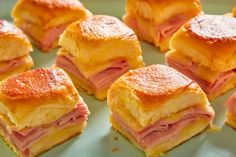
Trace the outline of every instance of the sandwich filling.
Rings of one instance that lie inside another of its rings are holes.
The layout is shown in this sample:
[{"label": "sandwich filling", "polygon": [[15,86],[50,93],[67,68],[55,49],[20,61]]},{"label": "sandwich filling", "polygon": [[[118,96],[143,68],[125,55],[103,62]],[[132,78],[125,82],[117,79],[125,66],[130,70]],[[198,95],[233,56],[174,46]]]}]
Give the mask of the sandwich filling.
[{"label": "sandwich filling", "polygon": [[8,140],[25,156],[29,156],[30,152],[30,149],[31,145],[35,143],[48,134],[51,128],[54,127],[59,130],[75,125],[83,124],[82,123],[87,121],[89,113],[89,112],[85,104],[82,102],[77,105],[72,111],[62,116],[62,117],[55,121],[49,124],[44,124],[39,126],[28,128],[26,128],[19,130],[15,127],[5,115],[0,115],[0,129],[3,134],[2,136],[6,138]]},{"label": "sandwich filling", "polygon": [[58,41],[58,40],[60,36],[68,25],[70,23],[66,24],[62,24],[54,27],[49,28],[45,30],[44,30],[42,26],[36,25],[30,22],[24,21],[26,22],[22,22],[16,21],[16,22],[21,29],[27,34],[28,34],[35,44],[39,46],[41,48],[46,51],[51,49],[54,45],[53,46],[54,42]]},{"label": "sandwich filling", "polygon": [[25,56],[17,58],[11,60],[5,61],[0,62],[0,75],[10,71],[11,70],[20,66],[28,62],[32,62],[32,60],[28,57],[30,56]]},{"label": "sandwich filling", "polygon": [[[206,80],[202,78],[197,73],[197,72],[199,65],[193,62],[194,61],[183,62],[179,61],[179,60],[172,57],[167,57],[167,63],[172,67],[183,73],[189,77],[197,82],[206,93],[208,95],[212,95],[210,96],[216,95],[220,92],[223,91],[226,86],[231,80],[235,80],[236,75],[236,71],[235,69],[228,71],[223,72],[219,72],[213,75],[211,77],[213,76],[213,79],[210,79]],[[209,71],[208,69],[209,73],[211,73],[210,69]]]},{"label": "sandwich filling", "polygon": [[67,56],[57,56],[56,62],[56,66],[64,69],[68,72],[72,74],[80,80],[83,80],[84,84],[86,84],[86,87],[89,87],[94,93],[98,93],[96,92],[107,89],[115,80],[123,74],[127,72],[129,69],[130,68],[128,62],[124,59],[118,59],[114,61],[104,69],[99,72],[97,72],[91,76],[89,77],[84,76],[81,71],[76,65],[74,58],[70,55],[65,55]]},{"label": "sandwich filling", "polygon": [[145,127],[142,130],[138,131],[133,130],[127,123],[127,122],[114,112],[113,111],[112,116],[115,122],[119,124],[123,131],[132,136],[133,138],[139,146],[143,149],[149,149],[159,144],[170,140],[180,135],[182,129],[199,119],[203,119],[209,121],[209,122],[213,119],[214,115],[213,109],[209,107],[209,110],[203,109],[200,107],[191,107],[193,108],[186,109],[176,114],[180,114],[181,115],[177,117],[179,118],[172,119],[169,117],[160,119],[153,124]]},{"label": "sandwich filling", "polygon": [[138,16],[133,16],[128,14],[128,15],[125,16],[125,20],[126,24],[135,30],[144,40],[149,40],[147,41],[152,42],[157,46],[159,46],[161,42],[162,42],[167,38],[171,37],[188,19],[186,16],[182,15],[178,15],[174,16],[162,23],[154,23],[149,20],[143,18]]},{"label": "sandwich filling", "polygon": [[236,93],[235,93],[227,100],[226,105],[228,109],[231,114],[236,115]]}]

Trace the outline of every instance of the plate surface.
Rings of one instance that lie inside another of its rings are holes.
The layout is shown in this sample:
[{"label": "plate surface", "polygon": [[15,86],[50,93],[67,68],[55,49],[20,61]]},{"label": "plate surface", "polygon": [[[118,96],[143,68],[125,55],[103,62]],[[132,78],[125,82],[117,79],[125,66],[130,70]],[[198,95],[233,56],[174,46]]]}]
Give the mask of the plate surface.
[{"label": "plate surface", "polygon": [[[83,134],[70,140],[65,143],[60,145],[41,155],[41,157],[122,157],[129,157],[133,156],[138,157],[145,157],[144,153],[136,148],[123,137],[111,129],[109,122],[109,112],[105,101],[96,101],[93,97],[81,94],[88,106],[91,112],[88,123],[88,125]],[[170,151],[167,155],[167,157],[231,157],[236,157],[235,140],[236,142],[236,131],[229,127],[224,125],[225,108],[223,103],[233,91],[232,91],[212,102],[212,104],[216,112],[215,123],[223,129],[219,132],[205,132],[199,135]],[[91,10],[95,14],[106,14],[116,16],[121,18],[124,13],[125,0],[81,0],[87,8]],[[236,4],[236,0],[202,0],[205,13],[212,14],[223,14],[230,11]],[[146,43],[142,42],[142,46],[144,59],[147,65],[155,64],[159,63],[164,65],[164,55],[160,53],[158,49]],[[31,54],[35,63],[35,67],[46,67],[52,65],[56,54],[56,50],[49,54],[45,54],[34,48],[34,52]],[[11,21],[10,14],[11,9],[15,2],[15,0],[0,0],[0,17]],[[14,157],[15,155],[0,139],[0,157]]]}]

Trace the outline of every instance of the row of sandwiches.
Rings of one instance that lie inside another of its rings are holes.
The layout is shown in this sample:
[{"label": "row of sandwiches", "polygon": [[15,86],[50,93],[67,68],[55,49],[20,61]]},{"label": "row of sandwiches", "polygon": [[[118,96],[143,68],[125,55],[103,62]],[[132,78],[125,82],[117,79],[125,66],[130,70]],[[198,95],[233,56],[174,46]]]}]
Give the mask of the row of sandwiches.
[{"label": "row of sandwiches", "polygon": [[[114,129],[121,133],[149,156],[157,156],[191,138],[211,126],[215,114],[208,99],[212,100],[236,86],[235,70],[236,28],[236,19],[230,15],[225,16],[217,15],[204,15],[201,11],[201,6],[198,0],[175,1],[133,0],[128,0],[126,7],[125,24],[115,17],[103,15],[92,15],[78,0],[19,0],[12,11],[14,22],[19,28],[4,20],[0,22],[0,47],[1,56],[0,61],[0,103],[0,134],[19,156],[24,157],[36,156],[56,145],[82,132],[86,125],[89,113],[87,106],[75,88],[89,94],[94,94],[97,99],[107,99],[108,106],[111,112],[110,121]],[[143,68],[145,64],[142,57],[142,52],[138,38],[151,42],[165,50],[170,48],[165,57],[167,63],[170,67],[158,64]],[[48,52],[59,45],[54,67],[37,69],[26,72],[34,65],[29,53],[32,49],[29,39],[41,49]],[[235,94],[225,103],[229,110],[227,116],[227,123],[236,129]]]},{"label": "row of sandwiches", "polygon": [[[158,64],[129,71],[116,80],[109,89],[107,103],[111,113],[110,117],[110,121],[114,129],[122,134],[129,139],[132,143],[145,152],[146,156],[151,157],[162,155],[166,152],[207,129],[211,129],[215,113],[206,95],[199,85],[195,82],[175,69],[164,65]],[[49,68],[40,68],[12,76],[0,82],[0,134],[8,145],[21,157],[34,157],[67,140],[83,132],[87,124],[88,117],[90,113],[86,104],[80,96],[67,73],[61,69],[54,66]],[[227,119],[227,123],[236,129],[236,112],[235,94],[225,103],[228,108]]]}]

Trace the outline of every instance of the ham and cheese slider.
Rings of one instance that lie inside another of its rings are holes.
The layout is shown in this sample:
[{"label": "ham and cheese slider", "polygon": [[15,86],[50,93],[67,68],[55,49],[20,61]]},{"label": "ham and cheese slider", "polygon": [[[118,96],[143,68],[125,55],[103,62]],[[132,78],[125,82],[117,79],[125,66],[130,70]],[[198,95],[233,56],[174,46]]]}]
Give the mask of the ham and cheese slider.
[{"label": "ham and cheese slider", "polygon": [[0,84],[0,134],[8,145],[21,157],[31,157],[36,156],[48,150],[52,147],[61,143],[81,133],[86,125],[89,112],[86,105],[81,97],[80,97],[73,84],[66,72],[58,68],[41,68],[38,69],[19,74],[4,80]]},{"label": "ham and cheese slider", "polygon": [[229,98],[228,99],[225,104],[228,110],[227,113],[226,119],[226,123],[236,130],[236,92]]},{"label": "ham and cheese slider", "polygon": [[206,93],[210,99],[214,99],[216,97],[221,95],[231,89],[236,87],[236,23],[236,19],[230,16],[212,15],[201,15],[191,20],[187,23],[175,34],[171,40],[170,45],[171,50],[166,54],[166,60],[169,65],[175,68],[189,77],[196,81],[202,88]]},{"label": "ham and cheese slider", "polygon": [[81,20],[92,14],[83,6],[79,0],[18,0],[15,6],[12,11],[12,16],[14,19],[14,23],[24,31],[30,38],[35,45],[43,51],[49,51],[58,46],[58,41],[59,37],[66,27],[73,22],[77,20]]},{"label": "ham and cheese slider", "polygon": [[206,129],[212,121],[214,116],[214,111],[211,107],[206,95],[196,83],[173,68],[163,65],[153,65],[151,66],[129,71],[118,79],[110,88],[108,92],[108,105],[111,111],[110,121],[114,129],[121,133],[139,148],[145,152],[147,156],[156,156],[160,155],[189,139]]},{"label": "ham and cheese slider", "polygon": [[22,31],[18,28],[12,24],[4,20],[0,19],[0,80],[2,80],[12,75],[29,70],[33,65],[33,63],[32,59],[29,54],[32,49],[32,47],[26,35],[24,35]]},{"label": "ham and cheese slider", "polygon": [[126,13],[123,18],[126,24],[132,28],[136,33],[140,39],[154,44],[155,46],[160,47],[161,51],[165,51],[169,49],[169,41],[172,35],[187,21],[197,15],[201,12],[201,5],[199,0],[127,0],[126,7]]},{"label": "ham and cheese slider", "polygon": [[59,44],[62,48],[58,52],[56,60],[56,66],[62,68],[69,73],[77,88],[82,90],[89,94],[94,94],[97,99],[105,99],[106,97],[109,86],[119,77],[130,69],[138,68],[144,66],[140,44],[134,32],[117,18],[104,15],[96,15],[82,21],[78,21],[68,26],[60,38]]}]

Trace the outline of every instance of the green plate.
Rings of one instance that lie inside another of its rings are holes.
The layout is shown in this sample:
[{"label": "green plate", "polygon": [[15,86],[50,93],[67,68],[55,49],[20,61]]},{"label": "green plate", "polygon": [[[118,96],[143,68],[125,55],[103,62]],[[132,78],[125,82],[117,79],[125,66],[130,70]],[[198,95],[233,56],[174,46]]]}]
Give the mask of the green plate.
[{"label": "green plate", "polygon": [[[68,141],[60,145],[41,155],[43,157],[122,157],[144,157],[145,154],[132,145],[129,141],[119,134],[113,131],[109,123],[109,112],[105,101],[96,101],[93,97],[81,94],[88,106],[91,112],[88,123],[88,125],[83,134]],[[216,111],[215,123],[223,129],[219,132],[205,132],[199,135],[177,147],[168,153],[167,157],[236,157],[236,131],[229,127],[224,125],[225,109],[223,103],[233,91],[232,91],[227,94],[219,98],[212,103],[213,106]],[[116,16],[121,18],[124,13],[125,0],[81,0],[87,8],[91,10],[95,14],[106,14]],[[223,14],[230,11],[236,4],[236,0],[202,0],[205,13],[214,14]],[[158,49],[146,43],[142,42],[142,46],[144,59],[147,65],[155,64],[159,63],[164,64],[164,55],[160,53]],[[56,53],[56,51],[49,54],[42,53],[35,48],[31,55],[32,55],[35,62],[35,67],[46,67],[53,64]],[[0,0],[0,17],[11,21],[10,14],[11,9],[15,2],[15,0]],[[0,157],[14,157],[15,155],[4,143],[1,139],[0,141]]]}]

